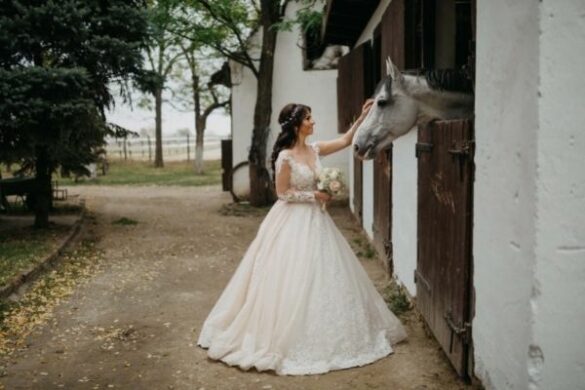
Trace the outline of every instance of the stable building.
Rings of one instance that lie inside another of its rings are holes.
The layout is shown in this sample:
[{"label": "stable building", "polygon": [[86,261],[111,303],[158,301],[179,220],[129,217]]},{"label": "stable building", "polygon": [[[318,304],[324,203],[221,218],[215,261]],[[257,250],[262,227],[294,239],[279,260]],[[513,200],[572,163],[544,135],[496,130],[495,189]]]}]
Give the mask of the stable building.
[{"label": "stable building", "polygon": [[585,117],[578,102],[584,102],[585,79],[581,77],[585,56],[577,50],[585,44],[585,5],[580,0],[528,2],[457,0],[328,0],[323,30],[324,43],[350,46],[350,52],[340,59],[337,76],[337,130],[343,133],[359,113],[364,100],[371,96],[377,83],[384,77],[384,63],[388,55],[401,70],[464,68],[473,82],[475,98],[474,119],[430,122],[395,140],[390,148],[372,160],[349,159],[350,207],[383,259],[384,269],[408,291],[457,373],[467,379],[477,378],[487,389],[578,389],[585,385],[585,345],[579,341],[585,320],[585,309],[578,301],[585,291],[585,175],[583,153],[585,134],[578,130]]}]

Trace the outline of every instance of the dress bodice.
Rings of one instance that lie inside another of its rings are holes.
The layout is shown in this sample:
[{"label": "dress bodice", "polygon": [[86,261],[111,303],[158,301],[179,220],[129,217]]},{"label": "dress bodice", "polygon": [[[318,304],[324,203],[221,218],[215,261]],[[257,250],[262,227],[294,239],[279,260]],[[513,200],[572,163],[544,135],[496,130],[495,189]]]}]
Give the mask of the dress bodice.
[{"label": "dress bodice", "polygon": [[297,161],[292,155],[289,150],[283,150],[280,152],[276,162],[276,171],[277,175],[285,160],[289,165],[291,170],[290,183],[290,188],[297,191],[313,191],[317,189],[317,179],[322,168],[319,158],[319,149],[315,142],[310,145],[314,155],[314,161],[315,167],[311,166],[306,163]]}]

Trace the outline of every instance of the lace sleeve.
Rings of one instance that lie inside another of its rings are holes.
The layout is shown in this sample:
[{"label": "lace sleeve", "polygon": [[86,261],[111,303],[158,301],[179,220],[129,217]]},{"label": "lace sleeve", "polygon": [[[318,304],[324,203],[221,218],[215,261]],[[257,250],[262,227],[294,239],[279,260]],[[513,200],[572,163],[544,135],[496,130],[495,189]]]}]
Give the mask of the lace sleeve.
[{"label": "lace sleeve", "polygon": [[291,171],[291,167],[289,159],[291,158],[285,151],[281,151],[275,163],[276,188],[276,192],[279,199],[288,202],[297,202],[312,203],[316,202],[315,196],[313,191],[302,191],[296,190],[290,186]]},{"label": "lace sleeve", "polygon": [[311,148],[314,150],[318,157],[320,154],[320,149],[317,141],[310,143]]}]

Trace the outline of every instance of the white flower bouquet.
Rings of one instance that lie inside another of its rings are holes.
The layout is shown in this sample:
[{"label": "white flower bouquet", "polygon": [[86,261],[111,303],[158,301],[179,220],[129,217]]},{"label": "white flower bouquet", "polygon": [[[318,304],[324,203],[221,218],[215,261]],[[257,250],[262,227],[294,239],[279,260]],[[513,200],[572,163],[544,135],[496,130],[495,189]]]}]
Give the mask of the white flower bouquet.
[{"label": "white flower bouquet", "polygon": [[[323,168],[318,178],[317,187],[318,191],[324,192],[332,196],[336,196],[340,194],[344,187],[343,178],[343,174],[340,169],[334,168]],[[322,206],[322,209],[325,210],[325,202]]]}]

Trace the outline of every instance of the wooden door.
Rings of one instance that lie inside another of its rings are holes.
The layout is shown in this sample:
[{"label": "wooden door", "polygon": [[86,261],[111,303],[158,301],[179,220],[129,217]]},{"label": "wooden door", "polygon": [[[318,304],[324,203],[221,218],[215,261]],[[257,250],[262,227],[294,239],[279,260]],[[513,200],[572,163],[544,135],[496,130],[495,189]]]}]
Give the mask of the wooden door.
[{"label": "wooden door", "polygon": [[221,149],[222,171],[222,191],[230,191],[232,187],[231,179],[231,173],[233,162],[232,143],[232,139],[225,140],[221,140]]},{"label": "wooden door", "polygon": [[474,171],[473,154],[473,123],[469,120],[455,120],[453,121],[438,121],[419,127],[416,149],[418,160],[418,254],[415,278],[417,289],[417,306],[444,351],[460,376],[467,376],[468,356],[471,343],[471,322],[472,222],[473,176]]},{"label": "wooden door", "polygon": [[380,23],[381,45],[381,58],[382,64],[381,68],[385,76],[385,62],[387,57],[391,57],[392,61],[399,69],[403,70],[407,64],[405,64],[405,39],[405,0],[393,0],[389,5],[383,15]]},{"label": "wooden door", "polygon": [[[392,144],[389,149],[378,154],[374,162],[374,204],[373,243],[379,256],[383,260],[385,269],[390,276],[393,272],[392,253],[392,238],[391,234],[392,224]],[[375,85],[386,76],[386,60],[389,56],[400,69],[404,69],[405,63],[405,41],[404,30],[405,4],[404,0],[393,0],[384,13],[379,24],[374,31],[372,68],[373,80],[371,93],[373,93]]]},{"label": "wooden door", "polygon": [[392,254],[392,236],[391,232],[392,210],[392,150],[391,148],[377,155],[374,165],[374,222],[373,226],[374,240],[374,245],[380,257],[384,262],[384,267],[388,275],[392,275],[393,271]]},{"label": "wooden door", "polygon": [[[351,51],[340,59],[338,67],[337,89],[338,107],[338,130],[341,134],[347,131],[361,112],[362,105],[371,92],[372,76],[370,70],[372,66],[371,62],[372,50],[370,43],[364,43]],[[353,196],[354,214],[361,224],[363,220],[363,166],[362,161],[354,158],[354,168],[353,177],[354,181]]]}]

